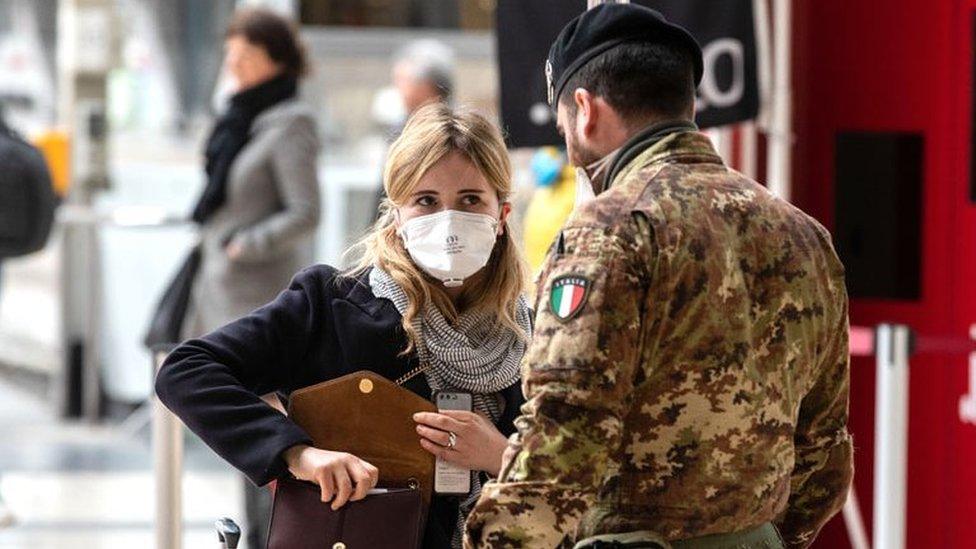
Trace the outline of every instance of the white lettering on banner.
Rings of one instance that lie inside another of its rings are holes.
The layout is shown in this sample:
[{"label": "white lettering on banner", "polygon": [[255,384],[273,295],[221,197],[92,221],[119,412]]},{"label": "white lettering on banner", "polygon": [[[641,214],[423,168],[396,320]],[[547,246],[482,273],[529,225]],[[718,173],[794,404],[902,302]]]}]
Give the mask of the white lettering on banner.
[{"label": "white lettering on banner", "polygon": [[960,421],[976,425],[976,352],[970,355],[968,367],[968,376],[969,382],[968,393],[960,397],[959,408]]},{"label": "white lettering on banner", "polygon": [[[959,406],[959,411],[960,421],[964,423],[970,423],[976,425],[976,353],[969,354],[968,369],[968,393],[960,397]],[[970,327],[970,334],[971,338],[976,339],[976,324]]]},{"label": "white lettering on banner", "polygon": [[[708,43],[703,49],[704,74],[698,90],[699,95],[696,110],[700,111],[710,107],[719,108],[732,107],[742,100],[745,89],[745,61],[744,48],[741,41],[733,38],[722,38]],[[719,60],[723,56],[728,56],[732,64],[733,73],[731,85],[725,90],[720,89],[715,77],[715,69]]]}]

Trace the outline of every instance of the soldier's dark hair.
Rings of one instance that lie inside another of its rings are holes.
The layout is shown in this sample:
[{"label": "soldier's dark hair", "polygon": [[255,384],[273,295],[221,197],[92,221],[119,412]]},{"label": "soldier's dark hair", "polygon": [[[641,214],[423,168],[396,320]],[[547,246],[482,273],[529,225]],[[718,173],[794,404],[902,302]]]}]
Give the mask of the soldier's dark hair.
[{"label": "soldier's dark hair", "polygon": [[307,63],[304,46],[299,37],[298,31],[293,23],[272,11],[261,8],[248,8],[236,12],[225,33],[225,38],[240,36],[252,44],[262,47],[271,59],[282,66],[286,74],[296,77],[304,76],[307,72]]},{"label": "soldier's dark hair", "polygon": [[695,93],[693,60],[691,54],[679,46],[653,43],[626,43],[610,49],[593,58],[570,77],[562,92],[560,99],[566,107],[570,116],[575,118],[576,106],[572,92],[580,87],[604,99],[619,113],[628,120],[640,123],[656,118],[683,118],[693,105]]}]

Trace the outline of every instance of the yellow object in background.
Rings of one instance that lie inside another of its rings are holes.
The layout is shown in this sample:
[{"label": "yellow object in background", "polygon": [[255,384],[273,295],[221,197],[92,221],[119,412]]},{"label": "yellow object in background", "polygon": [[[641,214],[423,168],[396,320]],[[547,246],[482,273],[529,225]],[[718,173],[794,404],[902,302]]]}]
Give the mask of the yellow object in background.
[{"label": "yellow object in background", "polygon": [[524,217],[524,245],[527,258],[533,273],[538,272],[544,261],[549,248],[574,209],[576,189],[575,185],[575,170],[567,164],[561,171],[557,181],[550,186],[540,187],[535,190]]},{"label": "yellow object in background", "polygon": [[54,190],[57,195],[64,198],[67,194],[70,183],[70,139],[68,133],[62,130],[48,130],[35,137],[33,144],[42,152],[49,169]]}]

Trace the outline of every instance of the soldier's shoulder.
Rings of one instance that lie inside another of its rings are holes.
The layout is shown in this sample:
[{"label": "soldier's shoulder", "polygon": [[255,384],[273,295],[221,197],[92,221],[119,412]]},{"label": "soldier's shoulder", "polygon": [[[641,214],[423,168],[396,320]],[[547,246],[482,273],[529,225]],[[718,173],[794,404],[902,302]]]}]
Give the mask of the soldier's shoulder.
[{"label": "soldier's shoulder", "polygon": [[832,236],[830,232],[820,221],[798,208],[794,207],[798,213],[809,227],[818,234],[825,243],[832,246]]},{"label": "soldier's shoulder", "polygon": [[649,235],[650,231],[641,220],[635,217],[634,202],[631,196],[626,193],[622,193],[615,187],[603,193],[595,199],[579,207],[563,227],[553,245],[558,255],[590,258],[596,261],[610,261],[614,258],[626,258],[627,264],[644,265],[653,254],[653,245]]},{"label": "soldier's shoulder", "polygon": [[845,276],[845,268],[835,248],[831,232],[818,220],[798,207],[778,197],[773,198],[780,205],[781,219],[789,219],[788,223],[783,224],[793,241],[807,243],[802,249],[807,261],[814,263],[825,269],[826,276],[842,287]]},{"label": "soldier's shoulder", "polygon": [[773,199],[780,204],[781,211],[790,219],[793,226],[805,231],[815,234],[821,244],[833,250],[833,239],[829,230],[818,220],[795,205],[788,202],[779,197],[774,196]]},{"label": "soldier's shoulder", "polygon": [[627,227],[639,195],[631,185],[615,185],[595,198],[577,207],[567,222],[566,227],[585,227],[617,230]]}]

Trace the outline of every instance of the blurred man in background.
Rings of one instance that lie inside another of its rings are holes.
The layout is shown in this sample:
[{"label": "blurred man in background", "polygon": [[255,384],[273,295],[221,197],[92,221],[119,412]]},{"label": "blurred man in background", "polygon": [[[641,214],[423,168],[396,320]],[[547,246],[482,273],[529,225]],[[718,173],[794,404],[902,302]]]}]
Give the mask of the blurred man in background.
[{"label": "blurred man in background", "polygon": [[434,39],[425,39],[412,42],[399,51],[395,57],[392,73],[393,84],[400,96],[408,116],[427,103],[435,101],[450,101],[454,90],[454,54],[448,46]]},{"label": "blurred man in background", "polygon": [[[391,73],[392,87],[378,93],[373,106],[374,117],[387,127],[387,139],[390,144],[398,137],[406,121],[417,109],[430,102],[450,102],[454,92],[455,70],[455,58],[454,53],[449,46],[435,39],[421,39],[409,43],[395,53]],[[381,181],[376,202],[378,210],[385,197]]]},{"label": "blurred man in background", "polygon": [[454,53],[449,46],[435,39],[422,39],[408,43],[392,56],[391,85],[378,91],[374,98],[372,108],[373,119],[384,128],[389,142],[393,141],[399,134],[410,115],[423,105],[436,101],[451,102],[454,92],[455,70],[455,58]]}]

